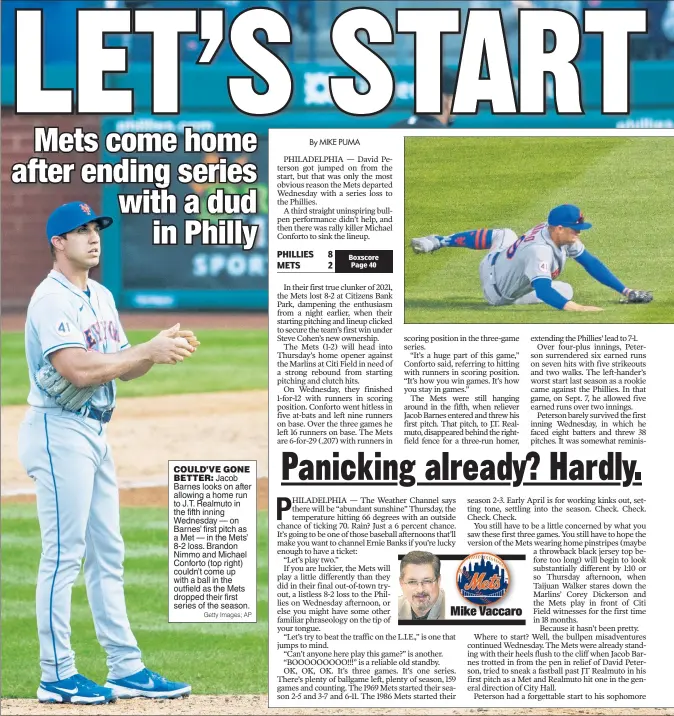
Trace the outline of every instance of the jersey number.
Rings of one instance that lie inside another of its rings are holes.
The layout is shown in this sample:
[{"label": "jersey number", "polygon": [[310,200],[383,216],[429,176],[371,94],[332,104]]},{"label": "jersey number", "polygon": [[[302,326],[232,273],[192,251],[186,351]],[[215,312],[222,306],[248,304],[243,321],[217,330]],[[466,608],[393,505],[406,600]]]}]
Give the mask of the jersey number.
[{"label": "jersey number", "polygon": [[514,256],[517,249],[521,244],[522,242],[534,240],[537,234],[544,228],[545,224],[540,224],[530,230],[526,235],[521,236],[507,249],[506,254],[508,259],[512,259]]},{"label": "jersey number", "polygon": [[69,331],[71,330],[68,322],[61,322],[57,328],[57,332],[62,335],[66,335],[71,332]]},{"label": "jersey number", "polygon": [[524,240],[525,236],[521,236],[507,249],[506,253],[507,259],[512,259],[514,256],[517,249]]}]

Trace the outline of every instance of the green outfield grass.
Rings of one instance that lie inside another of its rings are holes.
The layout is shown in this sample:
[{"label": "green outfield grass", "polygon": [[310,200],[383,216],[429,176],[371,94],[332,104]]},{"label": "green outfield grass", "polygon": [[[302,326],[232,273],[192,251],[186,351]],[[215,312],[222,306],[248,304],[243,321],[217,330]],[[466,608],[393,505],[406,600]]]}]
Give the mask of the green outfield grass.
[{"label": "green outfield grass", "polygon": [[[149,396],[234,390],[267,389],[267,330],[204,330],[197,333],[202,344],[195,355],[181,364],[174,366],[156,366],[142,379],[126,382],[118,381],[118,396]],[[29,387],[24,350],[24,337],[22,332],[2,332],[2,405],[25,404]],[[132,344],[144,342],[156,335],[156,331],[128,331],[128,338]]]},{"label": "green outfield grass", "polygon": [[[643,323],[674,322],[674,287],[670,274],[674,261],[673,223],[674,139],[666,137],[588,137],[407,137],[405,150],[405,319],[409,323]],[[520,234],[544,220],[552,206],[564,203],[578,204],[594,227],[581,235],[589,250],[601,259],[630,288],[654,290],[655,300],[649,305],[619,305],[619,294],[597,283],[572,259],[559,279],[572,284],[576,302],[604,307],[603,313],[573,313],[557,311],[545,305],[489,307],[483,299],[477,271],[484,252],[461,249],[443,249],[428,255],[415,255],[408,244],[412,237],[461,231],[480,227],[511,228]]]},{"label": "green outfield grass", "polygon": [[[268,605],[268,544],[267,513],[259,513],[257,543],[257,624],[168,624],[167,511],[159,508],[126,508],[121,510],[122,530],[126,545],[125,576],[127,606],[130,620],[148,667],[169,677],[190,682],[196,694],[232,694],[267,693]],[[34,697],[40,676],[35,618],[35,583],[41,547],[40,536],[34,505],[2,504],[2,697]],[[87,602],[84,583],[81,574],[74,588],[72,608],[72,643],[77,655],[78,670],[102,684],[107,676],[104,652],[97,643]]]}]

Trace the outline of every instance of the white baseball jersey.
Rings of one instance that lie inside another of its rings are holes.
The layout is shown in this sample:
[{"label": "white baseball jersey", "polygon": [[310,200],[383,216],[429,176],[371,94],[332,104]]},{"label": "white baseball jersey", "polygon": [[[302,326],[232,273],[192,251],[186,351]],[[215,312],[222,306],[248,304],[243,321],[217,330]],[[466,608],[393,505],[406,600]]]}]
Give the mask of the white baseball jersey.
[{"label": "white baseball jersey", "polygon": [[[54,398],[50,397],[35,384],[34,375],[48,361],[51,354],[61,349],[71,347],[104,353],[118,352],[128,347],[129,343],[122,328],[113,297],[109,290],[90,278],[87,283],[89,295],[75,286],[60,272],[52,270],[36,289],[28,306],[25,336],[25,345],[31,385],[28,401],[31,406],[47,408],[58,406]],[[116,391],[115,382],[111,381],[99,387],[90,400],[90,405],[100,410],[105,410],[114,407]]]},{"label": "white baseball jersey", "polygon": [[541,277],[555,279],[563,270],[567,257],[576,258],[586,249],[578,238],[572,245],[557,247],[551,240],[546,223],[541,223],[531,229],[509,246],[498,247],[490,252],[484,260],[489,268],[489,281],[499,297],[505,302],[512,302],[532,291],[532,281]]}]

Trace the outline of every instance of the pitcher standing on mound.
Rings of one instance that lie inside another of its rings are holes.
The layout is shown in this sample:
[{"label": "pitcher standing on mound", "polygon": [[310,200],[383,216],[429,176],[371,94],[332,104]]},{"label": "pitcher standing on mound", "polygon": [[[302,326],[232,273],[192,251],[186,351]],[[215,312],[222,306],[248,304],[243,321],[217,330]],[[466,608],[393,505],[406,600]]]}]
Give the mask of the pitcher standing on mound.
[{"label": "pitcher standing on mound", "polygon": [[[116,379],[131,380],[145,375],[155,364],[177,364],[191,355],[199,344],[192,331],[181,331],[179,324],[144,343],[131,348],[123,330],[112,294],[89,276],[89,271],[100,263],[101,231],[111,225],[112,218],[98,215],[85,202],[74,202],[58,207],[47,220],[46,233],[53,259],[53,269],[36,289],[29,304],[25,330],[25,347],[30,378],[29,409],[20,430],[19,449],[22,464],[35,483],[42,547],[36,593],[41,679],[37,693],[40,702],[98,704],[131,697],[168,698],[190,695],[189,684],[169,681],[146,668],[127,617],[123,581],[124,546],[120,531],[119,500],[115,469],[105,431],[115,409]],[[98,640],[107,653],[108,679],[103,687],[78,673],[70,641],[71,593],[83,560],[87,595]]]}]

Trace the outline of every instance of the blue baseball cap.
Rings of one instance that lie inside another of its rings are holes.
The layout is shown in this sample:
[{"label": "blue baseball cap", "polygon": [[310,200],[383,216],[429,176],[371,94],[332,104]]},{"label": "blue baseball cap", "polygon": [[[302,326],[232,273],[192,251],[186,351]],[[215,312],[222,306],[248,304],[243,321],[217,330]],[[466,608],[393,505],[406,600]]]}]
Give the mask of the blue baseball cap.
[{"label": "blue baseball cap", "polygon": [[46,224],[46,234],[49,242],[53,236],[58,236],[63,235],[71,231],[92,221],[96,221],[102,231],[113,223],[113,218],[106,216],[100,216],[85,202],[74,201],[60,206],[53,211],[49,217]]},{"label": "blue baseball cap", "polygon": [[569,204],[565,204],[556,207],[551,210],[548,216],[548,225],[555,226],[569,227],[579,230],[586,230],[592,227],[591,223],[585,222],[585,218],[579,207]]}]

